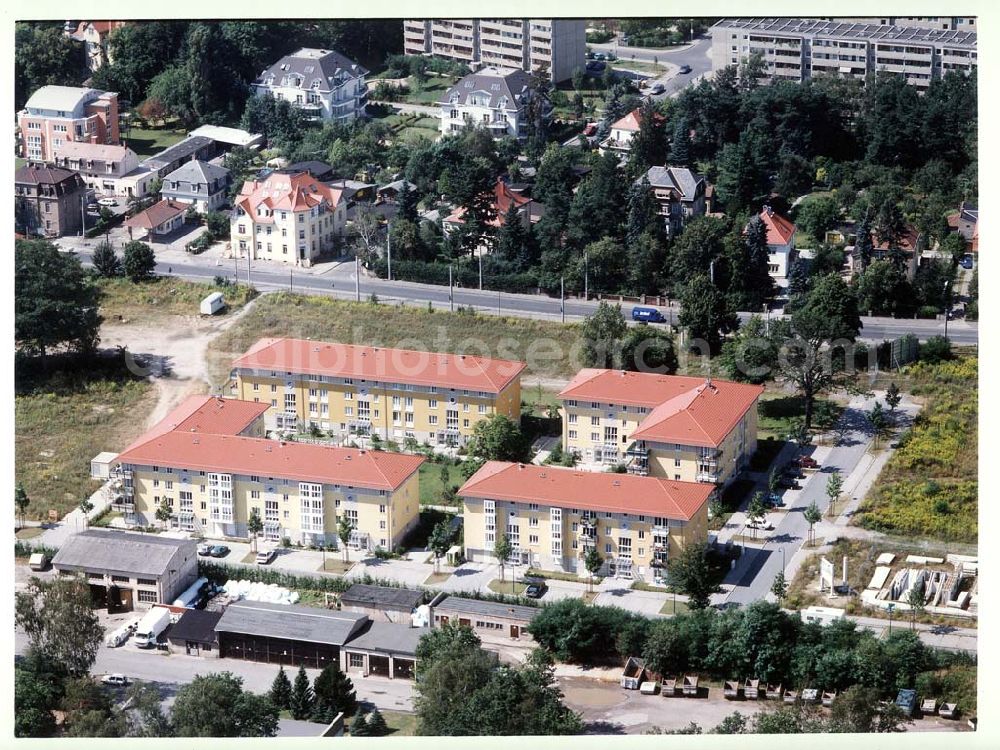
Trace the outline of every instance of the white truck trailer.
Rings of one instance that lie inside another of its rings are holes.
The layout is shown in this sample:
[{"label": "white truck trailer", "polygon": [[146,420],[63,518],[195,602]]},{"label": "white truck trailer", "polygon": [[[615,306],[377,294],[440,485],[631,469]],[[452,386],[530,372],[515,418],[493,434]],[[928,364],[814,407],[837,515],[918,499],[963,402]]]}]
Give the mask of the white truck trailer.
[{"label": "white truck trailer", "polygon": [[138,648],[152,648],[156,646],[160,634],[164,631],[171,621],[170,610],[164,607],[153,606],[142,619],[136,629],[133,639]]}]

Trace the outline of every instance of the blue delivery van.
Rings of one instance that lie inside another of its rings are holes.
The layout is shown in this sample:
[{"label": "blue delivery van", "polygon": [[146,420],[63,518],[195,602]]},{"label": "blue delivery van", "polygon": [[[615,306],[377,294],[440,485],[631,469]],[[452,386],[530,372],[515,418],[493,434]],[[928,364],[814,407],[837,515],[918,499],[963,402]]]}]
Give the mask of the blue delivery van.
[{"label": "blue delivery van", "polygon": [[632,308],[632,319],[636,321],[658,323],[665,323],[666,320],[660,311],[654,308],[648,307],[637,307]]}]

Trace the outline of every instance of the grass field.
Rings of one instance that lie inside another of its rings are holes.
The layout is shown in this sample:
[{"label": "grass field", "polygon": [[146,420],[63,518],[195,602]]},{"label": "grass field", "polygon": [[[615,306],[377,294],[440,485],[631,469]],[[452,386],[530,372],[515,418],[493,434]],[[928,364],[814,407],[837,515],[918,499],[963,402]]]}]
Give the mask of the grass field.
[{"label": "grass field", "polygon": [[184,139],[187,135],[186,131],[167,128],[159,129],[146,129],[131,127],[125,139],[128,145],[138,156],[141,160],[155,154]]},{"label": "grass field", "polygon": [[341,556],[341,552],[332,552],[328,551],[326,562],[316,569],[320,572],[332,573],[340,575],[347,573],[353,567],[354,563],[348,562],[344,562]]},{"label": "grass field", "polygon": [[900,446],[883,470],[872,491],[852,520],[865,528],[886,533],[974,544],[978,537],[978,361],[974,356],[936,365],[921,363],[905,368],[903,373],[914,396],[926,399],[926,404],[912,428],[899,438]]},{"label": "grass field", "polygon": [[36,526],[31,527],[24,527],[16,531],[15,535],[17,539],[31,539],[40,536],[44,531],[43,527]]},{"label": "grass field", "polygon": [[425,350],[486,355],[528,361],[524,376],[569,378],[578,370],[579,326],[520,318],[500,318],[490,315],[471,315],[384,304],[357,303],[281,292],[265,295],[239,321],[212,342],[209,351],[210,373],[216,383],[228,375],[232,360],[244,352],[261,337],[284,336]]},{"label": "grass field", "polygon": [[[804,399],[799,396],[790,396],[779,393],[765,392],[760,399],[759,407],[758,435],[760,440],[769,437],[779,440],[787,438],[795,423],[804,417]],[[842,406],[829,399],[817,399],[814,405],[815,410],[823,409],[822,402],[830,403],[831,414],[836,419],[843,410]],[[816,421],[814,417],[814,427]]]},{"label": "grass field", "polygon": [[[580,91],[588,111],[587,118],[598,116],[603,107],[606,94],[605,89],[587,87],[586,85]],[[566,103],[558,103],[553,110],[553,117],[564,119],[576,119],[572,102],[576,92],[569,84],[563,84],[557,88],[565,95]],[[592,107],[594,111],[589,113]]]},{"label": "grass field", "polygon": [[672,598],[666,601],[660,610],[660,614],[665,615],[683,614],[689,611],[688,605],[682,601],[676,601]]},{"label": "grass field", "polygon": [[168,277],[156,277],[148,281],[137,284],[123,278],[109,280],[104,279],[97,282],[102,290],[101,313],[106,322],[118,322],[119,315],[123,322],[138,323],[156,322],[168,316],[199,315],[199,302],[212,291],[222,291],[227,305],[226,311],[215,316],[220,317],[236,311],[247,302],[247,289],[245,285],[237,286],[215,287]]},{"label": "grass field", "polygon": [[23,482],[31,501],[25,518],[39,520],[53,509],[63,516],[96,490],[101,484],[90,478],[90,459],[102,450],[119,450],[141,434],[146,416],[152,409],[156,399],[154,389],[147,381],[132,378],[119,360],[107,371],[97,368],[91,372],[53,372],[47,377],[34,377],[31,382],[19,382],[15,402],[15,448],[16,478]]},{"label": "grass field", "polygon": [[666,70],[666,66],[658,63],[646,62],[624,58],[620,58],[610,65],[613,69],[624,70],[630,70],[648,74],[658,76]]},{"label": "grass field", "polygon": [[444,486],[442,468],[448,472],[448,484],[453,487],[461,486],[464,480],[460,472],[460,466],[447,463],[433,463],[428,461],[421,465],[419,471],[420,505],[448,505],[444,496]]},{"label": "grass field", "polygon": [[522,595],[528,584],[514,580],[512,583],[511,575],[507,575],[503,581],[496,579],[489,582],[488,587],[492,592],[511,595]]},{"label": "grass field", "polygon": [[412,78],[408,79],[408,89],[405,95],[401,98],[399,102],[422,105],[435,105],[444,93],[454,84],[457,79],[445,76],[428,78],[423,84],[417,84]]},{"label": "grass field", "polygon": [[389,730],[387,736],[412,736],[416,735],[418,723],[418,719],[415,713],[387,710],[381,711]]}]

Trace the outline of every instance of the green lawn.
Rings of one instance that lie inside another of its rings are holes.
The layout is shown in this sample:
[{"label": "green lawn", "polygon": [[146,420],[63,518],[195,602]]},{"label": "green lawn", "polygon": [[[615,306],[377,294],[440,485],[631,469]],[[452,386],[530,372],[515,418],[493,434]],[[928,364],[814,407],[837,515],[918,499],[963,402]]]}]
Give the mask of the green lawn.
[{"label": "green lawn", "polygon": [[417,84],[411,77],[408,81],[409,87],[408,91],[400,100],[401,102],[422,105],[435,105],[443,94],[458,80],[450,77],[433,77],[429,78],[421,84]]},{"label": "green lawn", "polygon": [[385,710],[381,712],[389,729],[388,736],[412,736],[416,735],[418,720],[416,714],[407,712]]},{"label": "green lawn", "polygon": [[128,130],[127,138],[123,133],[123,139],[132,150],[139,156],[140,160],[153,155],[184,139],[187,135],[186,131],[168,128],[158,129],[146,129],[133,127]]},{"label": "green lawn", "polygon": [[337,551],[332,552],[328,551],[325,563],[316,569],[321,572],[340,574],[345,574],[353,567],[353,563],[349,562],[344,562],[342,558],[342,553]]},{"label": "green lawn", "polygon": [[658,76],[666,70],[666,66],[658,63],[644,62],[636,60],[636,61],[624,58],[621,58],[610,65],[614,69],[638,71],[636,72],[646,73]]},{"label": "green lawn", "polygon": [[[577,583],[590,584],[590,579],[586,576],[578,576],[574,574],[558,571],[539,570],[530,568],[525,573],[525,577],[558,580]],[[603,579],[599,575],[592,578],[595,585],[600,583]]]},{"label": "green lawn", "polygon": [[[804,399],[799,395],[791,396],[773,393],[766,393],[760,398],[758,428],[759,440],[769,436],[780,440],[787,438],[795,423],[801,420],[804,416]],[[823,408],[823,402],[828,403],[832,414],[836,419],[844,408],[830,399],[817,399],[814,405],[814,414],[818,413]],[[814,416],[814,427],[818,427],[817,420]]]},{"label": "green lawn", "polygon": [[488,587],[492,592],[511,595],[521,595],[527,587],[527,584],[512,579],[508,572],[504,581],[498,579],[494,579],[488,583]]},{"label": "green lawn", "polygon": [[453,487],[459,487],[464,480],[460,472],[460,466],[444,463],[434,463],[427,461],[420,466],[419,475],[420,505],[443,505],[447,504],[444,494],[445,486],[442,481],[442,468],[448,472],[449,484]]},{"label": "green lawn", "polygon": [[665,615],[681,614],[689,611],[688,605],[682,601],[676,601],[672,598],[666,601],[660,610],[660,614]]},{"label": "green lawn", "polygon": [[44,530],[42,527],[34,526],[32,527],[24,527],[17,530],[15,535],[17,539],[31,539],[40,536]]},{"label": "green lawn", "polygon": [[52,508],[62,517],[99,487],[100,483],[90,478],[90,459],[102,450],[119,451],[142,433],[146,415],[150,413],[156,401],[155,390],[149,382],[130,376],[120,359],[97,366],[86,365],[82,372],[51,371],[48,375],[18,376],[15,398],[15,477],[24,483],[31,502],[25,515],[27,519],[42,520]]},{"label": "green lawn", "polygon": [[247,287],[234,285],[216,288],[205,284],[181,280],[171,277],[156,277],[148,281],[137,284],[123,278],[99,281],[103,294],[101,302],[101,313],[106,321],[117,323],[119,317],[125,322],[143,324],[159,322],[169,316],[200,316],[199,302],[212,291],[222,291],[227,307],[218,317],[231,313],[244,305],[248,300]]},{"label": "green lawn", "polygon": [[[603,107],[606,94],[605,89],[590,87],[586,85],[580,91],[587,109],[584,119],[596,118]],[[557,88],[565,97],[565,103],[557,102],[553,109],[553,117],[560,119],[575,119],[572,102],[576,92],[571,85],[564,83]],[[592,113],[589,109],[594,108]]]}]

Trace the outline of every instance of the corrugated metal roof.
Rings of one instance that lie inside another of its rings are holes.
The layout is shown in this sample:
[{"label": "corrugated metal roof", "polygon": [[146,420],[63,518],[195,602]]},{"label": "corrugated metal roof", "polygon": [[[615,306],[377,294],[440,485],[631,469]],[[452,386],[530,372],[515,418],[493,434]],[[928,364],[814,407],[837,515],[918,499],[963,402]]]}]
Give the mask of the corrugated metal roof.
[{"label": "corrugated metal roof", "polygon": [[379,652],[388,654],[415,655],[421,637],[430,632],[430,628],[426,627],[416,628],[403,624],[373,621],[369,623],[367,627],[348,641],[345,647],[349,649],[354,649]]},{"label": "corrugated metal roof", "polygon": [[478,615],[519,620],[529,623],[541,610],[537,608],[518,605],[512,605],[496,602],[449,596],[434,607],[436,613],[452,612],[458,614]]},{"label": "corrugated metal roof", "polygon": [[374,607],[390,607],[410,611],[421,603],[424,595],[422,591],[384,586],[378,586],[363,584],[353,584],[341,597],[341,601],[344,605]]}]

